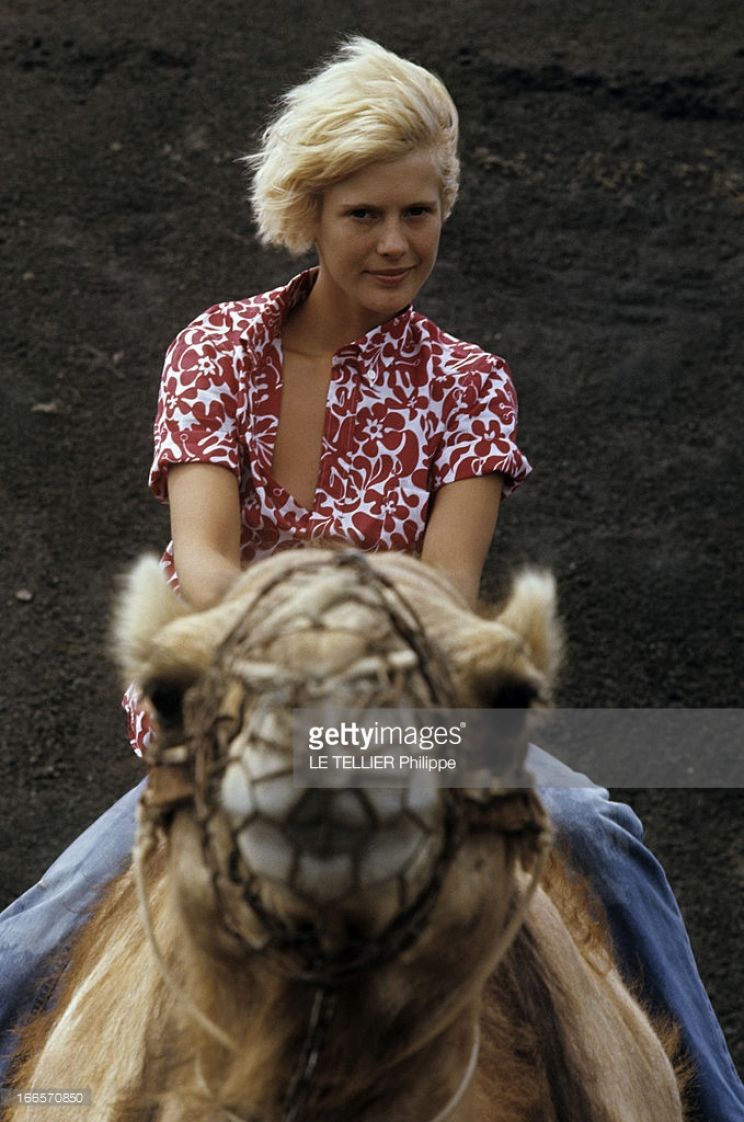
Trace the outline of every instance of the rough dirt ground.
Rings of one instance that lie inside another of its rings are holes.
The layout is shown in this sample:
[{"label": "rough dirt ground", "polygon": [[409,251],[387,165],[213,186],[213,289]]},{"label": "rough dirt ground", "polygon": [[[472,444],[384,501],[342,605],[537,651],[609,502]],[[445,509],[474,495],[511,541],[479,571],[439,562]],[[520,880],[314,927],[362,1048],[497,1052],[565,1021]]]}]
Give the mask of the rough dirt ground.
[{"label": "rough dirt ground", "polygon": [[[167,514],[146,493],[151,424],[162,353],[175,332],[210,303],[266,289],[290,276],[297,264],[260,250],[253,237],[237,157],[248,148],[270,100],[348,31],[362,31],[440,72],[459,104],[463,125],[463,192],[443,242],[441,263],[418,305],[450,330],[505,354],[513,366],[521,398],[523,443],[536,468],[532,481],[505,505],[485,584],[493,591],[520,560],[554,567],[571,645],[560,701],[571,706],[737,706],[741,696],[742,592],[741,285],[744,260],[744,18],[740,0],[570,0],[457,0],[414,4],[223,0],[218,6],[177,0],[11,0],[0,15],[3,108],[6,116],[2,169],[5,302],[2,329],[2,700],[0,905],[18,895],[89,821],[140,777],[128,749],[104,639],[113,581],[127,560],[167,539]],[[704,977],[740,1068],[744,1065],[743,791],[627,791],[679,896]]]}]

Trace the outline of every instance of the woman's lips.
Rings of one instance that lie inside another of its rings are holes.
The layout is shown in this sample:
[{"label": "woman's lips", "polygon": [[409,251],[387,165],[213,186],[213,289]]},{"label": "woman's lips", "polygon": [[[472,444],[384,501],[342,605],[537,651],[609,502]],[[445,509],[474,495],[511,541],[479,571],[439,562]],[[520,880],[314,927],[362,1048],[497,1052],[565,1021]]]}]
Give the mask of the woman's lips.
[{"label": "woman's lips", "polygon": [[388,286],[394,286],[399,283],[409,275],[412,266],[404,269],[392,271],[376,271],[370,270],[369,275],[376,281],[381,284]]}]

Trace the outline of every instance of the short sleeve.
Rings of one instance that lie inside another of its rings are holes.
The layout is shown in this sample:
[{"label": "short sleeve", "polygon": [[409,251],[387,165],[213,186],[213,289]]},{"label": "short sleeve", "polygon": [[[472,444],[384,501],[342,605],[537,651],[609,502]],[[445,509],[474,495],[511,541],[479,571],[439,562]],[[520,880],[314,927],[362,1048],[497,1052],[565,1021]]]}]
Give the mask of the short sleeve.
[{"label": "short sleeve", "polygon": [[450,408],[445,420],[445,430],[432,464],[432,486],[435,491],[445,484],[462,479],[499,472],[505,476],[504,495],[510,494],[531,472],[531,466],[516,444],[517,426],[517,399],[509,368],[503,359],[488,355],[481,368],[460,374],[451,395]]},{"label": "short sleeve", "polygon": [[154,432],[154,456],[149,479],[150,488],[158,500],[167,501],[167,471],[171,465],[189,462],[203,462],[223,466],[240,477],[241,465],[238,419],[244,394],[241,389],[243,379],[240,347],[236,345],[224,307],[216,306],[205,312],[179,334],[168,349],[162,374]]}]

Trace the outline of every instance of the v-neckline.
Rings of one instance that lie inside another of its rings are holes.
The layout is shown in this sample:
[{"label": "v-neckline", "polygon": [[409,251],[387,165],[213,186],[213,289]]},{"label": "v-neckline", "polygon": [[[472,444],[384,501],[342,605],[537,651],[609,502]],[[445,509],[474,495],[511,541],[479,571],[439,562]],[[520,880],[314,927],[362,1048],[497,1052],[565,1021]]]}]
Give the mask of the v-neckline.
[{"label": "v-neckline", "polygon": [[312,503],[309,507],[296,498],[274,475],[273,468],[281,420],[281,409],[285,384],[284,371],[285,354],[282,337],[278,335],[275,342],[277,376],[275,386],[275,411],[276,423],[271,434],[268,450],[266,474],[271,487],[280,491],[295,507],[299,517],[306,519],[315,515],[319,502],[326,453],[324,449],[327,442],[329,424],[331,391],[333,387],[336,355],[331,356],[331,369],[326,394],[317,473]]}]

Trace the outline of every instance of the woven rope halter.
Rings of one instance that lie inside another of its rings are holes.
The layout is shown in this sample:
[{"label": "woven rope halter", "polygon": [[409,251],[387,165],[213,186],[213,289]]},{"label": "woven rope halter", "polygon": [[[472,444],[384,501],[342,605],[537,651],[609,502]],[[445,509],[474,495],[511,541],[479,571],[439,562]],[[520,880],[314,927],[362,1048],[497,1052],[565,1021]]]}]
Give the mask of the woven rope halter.
[{"label": "woven rope halter", "polygon": [[[413,893],[400,873],[398,913],[379,934],[334,948],[324,937],[322,908],[317,923],[297,930],[271,913],[262,900],[261,883],[241,852],[241,834],[262,816],[255,807],[251,814],[230,822],[222,807],[221,791],[227,769],[246,766],[230,749],[239,735],[270,754],[284,756],[284,763],[266,775],[245,777],[257,789],[262,781],[286,780],[293,773],[287,720],[292,710],[329,702],[362,709],[405,703],[413,708],[455,707],[458,699],[447,661],[427,637],[418,616],[397,589],[357,551],[338,551],[329,556],[308,550],[307,559],[263,585],[214,654],[213,666],[185,698],[187,737],[176,745],[149,748],[150,781],[139,806],[135,867],[142,919],[164,980],[200,1027],[234,1054],[238,1050],[231,1038],[192,1003],[170,972],[154,937],[144,879],[144,862],[177,806],[191,804],[224,930],[250,953],[262,953],[267,967],[312,985],[315,993],[303,1046],[282,1107],[281,1122],[298,1122],[308,1100],[319,1057],[335,1012],[338,987],[345,980],[390,961],[414,944],[429,920],[451,862],[467,833],[478,829],[511,833],[532,876],[500,936],[497,954],[500,961],[518,931],[544,868],[551,836],[540,799],[530,790],[441,791],[441,817],[435,827],[418,819],[423,845],[437,846],[426,882]],[[274,662],[270,653],[278,637],[344,632],[363,637],[363,655],[336,675],[291,672]],[[477,1026],[464,1076],[451,1101],[429,1122],[445,1122],[464,1094],[477,1066],[478,1040]],[[291,837],[291,813],[301,813],[302,799],[281,825]],[[313,904],[290,879],[289,890],[306,904]],[[348,895],[361,891],[357,866]],[[226,1110],[223,1118],[246,1122]],[[354,792],[364,804],[365,791]]]}]

